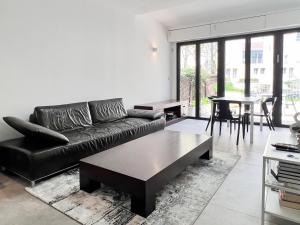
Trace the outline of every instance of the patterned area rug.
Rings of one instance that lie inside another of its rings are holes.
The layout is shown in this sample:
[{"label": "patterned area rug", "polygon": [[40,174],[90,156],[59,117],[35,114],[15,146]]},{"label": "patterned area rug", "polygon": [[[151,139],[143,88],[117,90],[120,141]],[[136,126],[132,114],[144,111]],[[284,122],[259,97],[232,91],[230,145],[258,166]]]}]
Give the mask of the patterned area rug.
[{"label": "patterned area rug", "polygon": [[169,225],[173,224],[188,225],[193,224],[223,182],[238,160],[239,156],[221,152],[214,152],[214,157],[211,161],[201,160],[195,164],[188,167],[179,175],[164,187],[157,195],[156,202],[156,210],[149,216],[146,219],[134,214],[130,210],[130,197],[123,193],[119,193],[109,187],[105,186],[90,194],[79,190],[79,173],[78,169],[74,169],[40,183],[35,188],[25,188],[29,193],[45,202],[64,214],[85,225],[133,225],[144,224]]}]

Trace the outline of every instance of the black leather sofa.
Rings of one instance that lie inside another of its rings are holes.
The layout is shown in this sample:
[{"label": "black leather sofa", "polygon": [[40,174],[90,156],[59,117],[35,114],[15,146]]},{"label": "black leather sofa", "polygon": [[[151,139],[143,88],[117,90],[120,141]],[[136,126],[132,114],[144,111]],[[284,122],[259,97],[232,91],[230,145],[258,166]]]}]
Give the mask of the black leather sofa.
[{"label": "black leather sofa", "polygon": [[79,160],[83,158],[105,150],[164,128],[166,123],[163,114],[149,111],[126,111],[124,107],[121,99],[111,99],[89,102],[85,102],[54,106],[48,106],[36,107],[33,114],[30,117],[29,121],[50,129],[54,130],[66,136],[69,140],[69,144],[54,146],[44,142],[29,140],[25,137],[9,140],[0,143],[0,165],[4,168],[32,182],[32,186],[38,180],[78,164]]}]

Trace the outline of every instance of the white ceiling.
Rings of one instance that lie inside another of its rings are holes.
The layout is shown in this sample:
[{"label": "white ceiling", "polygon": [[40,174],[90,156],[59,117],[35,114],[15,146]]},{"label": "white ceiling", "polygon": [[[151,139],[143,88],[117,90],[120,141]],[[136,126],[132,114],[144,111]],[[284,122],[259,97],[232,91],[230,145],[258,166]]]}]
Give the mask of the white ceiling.
[{"label": "white ceiling", "polygon": [[300,8],[300,0],[114,0],[119,4],[132,10],[138,14],[142,14],[146,13],[154,17],[169,29],[173,29],[220,21],[259,15],[276,11],[283,11],[287,9]]},{"label": "white ceiling", "polygon": [[160,10],[171,8],[176,6],[192,2],[196,1],[194,0],[110,0],[113,2],[121,6],[134,11],[135,13],[140,14],[157,11]]}]

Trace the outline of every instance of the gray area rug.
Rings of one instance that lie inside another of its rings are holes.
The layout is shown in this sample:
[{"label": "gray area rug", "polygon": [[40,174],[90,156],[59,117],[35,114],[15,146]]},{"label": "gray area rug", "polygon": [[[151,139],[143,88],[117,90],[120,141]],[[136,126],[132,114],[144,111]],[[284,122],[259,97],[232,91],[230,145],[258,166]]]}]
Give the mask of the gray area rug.
[{"label": "gray area rug", "polygon": [[90,194],[79,190],[79,173],[78,169],[74,169],[40,183],[33,188],[26,187],[26,191],[68,216],[82,224],[89,225],[129,225],[146,224],[169,225],[173,224],[188,225],[193,224],[223,182],[238,160],[239,156],[221,152],[214,152],[214,157],[211,161],[202,160],[188,167],[172,181],[163,187],[163,189],[157,194],[156,203],[156,210],[146,219],[134,214],[130,210],[130,196],[123,193],[119,193],[109,187],[105,186]]}]

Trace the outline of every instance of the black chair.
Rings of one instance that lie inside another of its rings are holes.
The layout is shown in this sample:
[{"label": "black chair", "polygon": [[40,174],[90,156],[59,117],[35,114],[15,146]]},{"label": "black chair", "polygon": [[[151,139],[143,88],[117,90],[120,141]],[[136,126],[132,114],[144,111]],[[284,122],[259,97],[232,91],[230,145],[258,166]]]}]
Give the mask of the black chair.
[{"label": "black chair", "polygon": [[[208,128],[210,123],[211,123],[212,117],[212,115],[211,115],[208,121],[205,131],[207,131]],[[217,96],[209,96],[208,98],[211,102],[212,100],[213,99],[219,97]],[[218,109],[217,108],[216,113],[218,113]]]},{"label": "black chair", "polygon": [[[253,115],[261,118],[265,118],[267,123],[270,130],[275,130],[274,124],[272,120],[272,118],[273,110],[277,101],[277,97],[271,97],[266,99],[261,103],[262,113],[254,113]],[[243,124],[243,139],[245,136],[245,127],[247,127],[247,133],[248,131],[248,126],[250,122],[249,116],[250,118],[250,113],[249,111],[245,111],[242,122]]]},{"label": "black chair", "polygon": [[[211,124],[211,137],[213,134],[213,129],[215,121],[219,121],[220,123],[219,131],[219,135],[221,135],[222,123],[224,121],[230,121],[230,131],[231,133],[231,128],[232,122],[236,123],[237,121],[238,125],[238,128],[236,145],[238,145],[239,141],[240,131],[240,126],[242,117],[241,112],[241,102],[222,100],[213,100],[213,110]],[[237,105],[238,107],[238,112],[235,116],[230,109],[231,105]],[[218,113],[216,113],[217,108],[218,109]]]}]

